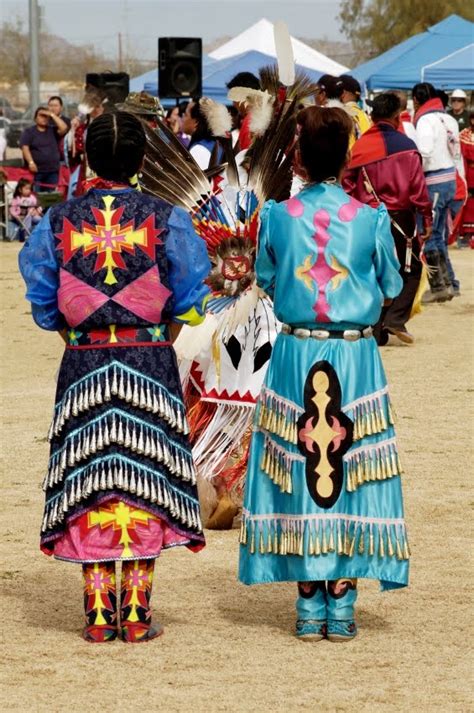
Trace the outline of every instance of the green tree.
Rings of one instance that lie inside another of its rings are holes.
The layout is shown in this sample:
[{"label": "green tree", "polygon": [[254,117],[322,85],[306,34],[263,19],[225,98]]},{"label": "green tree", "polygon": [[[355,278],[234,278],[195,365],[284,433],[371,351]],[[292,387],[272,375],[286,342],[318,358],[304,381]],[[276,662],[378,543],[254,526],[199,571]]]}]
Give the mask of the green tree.
[{"label": "green tree", "polygon": [[342,0],[339,18],[341,31],[351,40],[360,61],[378,55],[411,36],[423,31],[452,14],[457,14],[469,20],[474,20],[474,5],[464,0]]}]

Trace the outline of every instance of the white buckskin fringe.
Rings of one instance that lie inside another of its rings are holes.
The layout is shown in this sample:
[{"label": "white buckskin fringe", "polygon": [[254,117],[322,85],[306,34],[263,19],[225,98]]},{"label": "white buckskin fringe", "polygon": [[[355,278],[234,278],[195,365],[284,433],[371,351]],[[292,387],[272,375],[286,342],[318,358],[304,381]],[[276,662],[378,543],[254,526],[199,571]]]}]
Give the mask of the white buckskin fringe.
[{"label": "white buckskin fringe", "polygon": [[211,480],[220,474],[229,464],[229,457],[232,451],[243,439],[252,424],[254,412],[254,404],[240,405],[219,403],[211,421],[193,446],[192,452],[196,469],[200,477]]}]

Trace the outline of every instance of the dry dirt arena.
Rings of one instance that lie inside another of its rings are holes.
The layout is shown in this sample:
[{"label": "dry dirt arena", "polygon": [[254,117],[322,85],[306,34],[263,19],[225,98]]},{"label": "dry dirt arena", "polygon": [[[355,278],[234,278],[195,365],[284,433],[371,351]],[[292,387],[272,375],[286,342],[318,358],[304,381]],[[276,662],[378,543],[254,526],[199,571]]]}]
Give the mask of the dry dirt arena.
[{"label": "dry dirt arena", "polygon": [[18,244],[1,244],[3,420],[2,537],[1,589],[3,689],[0,707],[2,711],[108,713],[145,711],[205,713],[327,711],[472,711],[472,672],[469,649],[471,631],[469,569],[469,490],[472,468],[473,252],[452,250],[452,259],[462,282],[462,296],[447,304],[430,306],[411,323],[417,345],[384,348],[383,353],[398,417],[398,433],[405,470],[404,491],[413,552],[410,588],[381,595],[375,582],[360,582],[359,637],[351,644],[301,643],[293,637],[295,587],[289,583],[248,588],[237,583],[238,532],[208,533],[208,548],[196,555],[184,550],[166,552],[157,564],[153,603],[156,617],[165,625],[165,636],[148,644],[127,646],[119,641],[95,647],[82,641],[82,592],[80,567],[48,559],[37,549],[42,507],[41,483],[48,455],[45,439],[53,403],[55,377],[61,353],[61,341],[56,335],[39,330],[33,323],[16,266]]}]

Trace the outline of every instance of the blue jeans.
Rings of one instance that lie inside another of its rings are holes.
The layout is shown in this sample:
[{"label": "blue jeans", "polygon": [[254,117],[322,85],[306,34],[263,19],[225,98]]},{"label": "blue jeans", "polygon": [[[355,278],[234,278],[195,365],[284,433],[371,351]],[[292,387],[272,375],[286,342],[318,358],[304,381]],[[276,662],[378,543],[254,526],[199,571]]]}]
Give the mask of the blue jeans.
[{"label": "blue jeans", "polygon": [[53,192],[56,190],[59,179],[59,170],[55,172],[40,172],[38,171],[35,175],[33,189],[34,192]]},{"label": "blue jeans", "polygon": [[[448,242],[449,238],[449,233],[447,223],[446,226],[445,236],[446,252],[446,260],[448,272],[452,287],[458,291],[460,287],[460,283],[457,279],[449,256]],[[448,204],[448,213],[454,221],[456,217],[461,209],[463,205],[463,200],[458,200],[454,199]]]},{"label": "blue jeans", "polygon": [[454,181],[450,181],[443,183],[428,185],[428,190],[433,206],[433,231],[431,236],[425,243],[425,252],[438,251],[446,256],[447,252],[447,247],[445,238],[448,209],[450,204],[454,199],[456,185]]}]

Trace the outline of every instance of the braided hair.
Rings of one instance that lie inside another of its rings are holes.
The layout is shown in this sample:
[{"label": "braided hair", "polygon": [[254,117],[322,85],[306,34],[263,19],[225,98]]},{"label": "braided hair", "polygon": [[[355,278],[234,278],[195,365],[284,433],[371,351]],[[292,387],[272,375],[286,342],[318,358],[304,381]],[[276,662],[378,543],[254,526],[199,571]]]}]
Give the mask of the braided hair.
[{"label": "braided hair", "polygon": [[136,174],[139,169],[144,156],[146,141],[145,133],[140,121],[130,113],[118,111],[104,114],[96,118],[90,125],[87,131],[86,144],[86,152],[89,165],[96,174],[102,178],[128,184],[130,178]]},{"label": "braided hair", "polygon": [[432,84],[426,82],[415,84],[412,90],[412,96],[418,103],[421,106],[430,100],[437,97],[436,90]]}]

